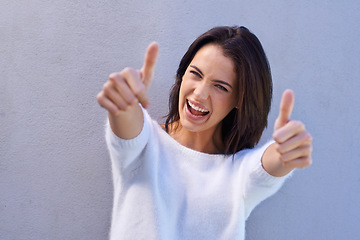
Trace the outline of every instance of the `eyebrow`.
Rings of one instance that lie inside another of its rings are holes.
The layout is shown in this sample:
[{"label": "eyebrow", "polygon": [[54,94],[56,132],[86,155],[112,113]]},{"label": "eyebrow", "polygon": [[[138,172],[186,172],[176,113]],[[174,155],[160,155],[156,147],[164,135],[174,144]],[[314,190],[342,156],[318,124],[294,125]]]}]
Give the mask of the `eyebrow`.
[{"label": "eyebrow", "polygon": [[[233,88],[229,83],[222,80],[214,80],[214,82],[220,83],[228,86],[232,89]],[[201,70],[197,67],[193,65],[191,65],[189,66],[197,70],[201,75],[203,77],[204,75]]]},{"label": "eyebrow", "polygon": [[193,65],[190,65],[190,67],[195,68],[201,75],[202,77],[204,75],[201,70],[197,67]]}]

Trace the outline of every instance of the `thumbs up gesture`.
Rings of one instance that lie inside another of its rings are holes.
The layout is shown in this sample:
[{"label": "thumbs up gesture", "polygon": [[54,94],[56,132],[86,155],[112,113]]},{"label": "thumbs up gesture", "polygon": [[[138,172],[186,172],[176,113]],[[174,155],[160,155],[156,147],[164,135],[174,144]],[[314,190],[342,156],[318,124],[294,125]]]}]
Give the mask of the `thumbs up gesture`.
[{"label": "thumbs up gesture", "polygon": [[273,138],[276,142],[276,149],[281,162],[283,166],[288,169],[303,168],[311,165],[312,161],[311,155],[312,149],[312,139],[311,135],[307,132],[304,124],[300,121],[290,120],[291,115],[294,105],[294,93],[290,90],[286,90],[282,96],[280,107],[280,111],[278,117],[275,122]]},{"label": "thumbs up gesture", "polygon": [[136,103],[141,103],[144,108],[148,107],[150,102],[147,96],[147,90],[153,78],[155,65],[159,49],[158,43],[153,42],[148,47],[145,56],[143,67],[139,70],[131,68],[126,68],[119,72],[110,74],[108,81],[104,84],[103,89],[97,96],[97,100],[101,106],[108,110],[111,114],[116,115],[123,111],[127,111],[128,107]]}]

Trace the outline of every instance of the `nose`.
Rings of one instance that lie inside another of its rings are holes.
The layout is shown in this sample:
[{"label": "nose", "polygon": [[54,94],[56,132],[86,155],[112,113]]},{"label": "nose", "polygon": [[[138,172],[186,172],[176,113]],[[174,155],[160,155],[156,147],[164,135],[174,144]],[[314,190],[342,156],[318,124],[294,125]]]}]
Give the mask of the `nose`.
[{"label": "nose", "polygon": [[205,81],[202,81],[198,83],[194,90],[194,94],[197,98],[199,100],[206,100],[208,98],[209,94],[209,88],[206,83]]}]

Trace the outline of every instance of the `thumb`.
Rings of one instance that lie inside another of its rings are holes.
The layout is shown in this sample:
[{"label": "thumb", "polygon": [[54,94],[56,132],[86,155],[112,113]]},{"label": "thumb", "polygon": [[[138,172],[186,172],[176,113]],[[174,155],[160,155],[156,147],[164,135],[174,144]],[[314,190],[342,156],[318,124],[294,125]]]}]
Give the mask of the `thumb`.
[{"label": "thumb", "polygon": [[288,123],[290,119],[291,114],[294,106],[294,103],[295,99],[294,94],[292,90],[285,90],[282,96],[281,102],[280,105],[280,109],[278,117],[275,122],[274,130],[276,130],[282,127]]},{"label": "thumb", "polygon": [[154,42],[152,42],[148,47],[146,51],[144,62],[144,64],[141,70],[142,80],[147,89],[148,88],[152,80],[154,72],[154,68],[156,63],[157,57],[159,50],[159,48],[158,43]]}]

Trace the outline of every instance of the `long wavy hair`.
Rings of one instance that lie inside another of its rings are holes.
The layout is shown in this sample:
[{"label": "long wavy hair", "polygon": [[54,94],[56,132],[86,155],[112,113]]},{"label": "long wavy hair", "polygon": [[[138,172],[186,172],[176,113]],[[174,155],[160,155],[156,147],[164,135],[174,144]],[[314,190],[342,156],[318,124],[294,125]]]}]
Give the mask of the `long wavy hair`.
[{"label": "long wavy hair", "polygon": [[180,62],[176,75],[176,79],[170,93],[169,104],[169,112],[166,117],[165,130],[169,132],[169,125],[176,122],[180,119],[178,107],[179,103],[179,94],[183,76],[188,66],[199,49],[208,44],[215,44],[221,47],[225,56],[231,58],[234,64],[236,76],[238,83],[237,97],[238,107],[231,110],[230,112],[222,121],[221,137],[225,147],[224,154],[234,154],[242,149],[253,148],[259,141],[263,131],[267,125],[267,119],[271,107],[272,93],[272,82],[270,66],[267,58],[259,39],[245,27],[233,26],[235,27],[222,26],[211,29],[200,36],[192,43]]}]

